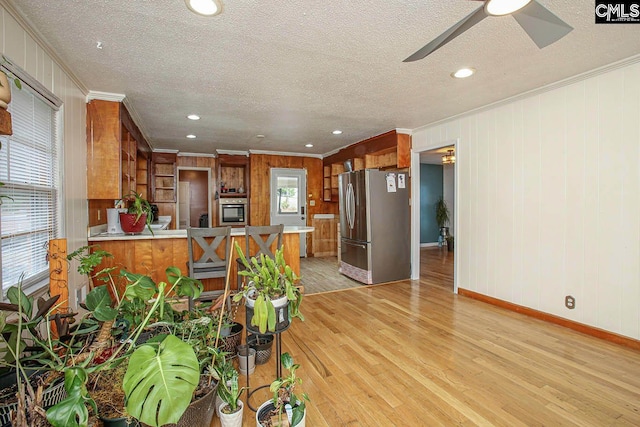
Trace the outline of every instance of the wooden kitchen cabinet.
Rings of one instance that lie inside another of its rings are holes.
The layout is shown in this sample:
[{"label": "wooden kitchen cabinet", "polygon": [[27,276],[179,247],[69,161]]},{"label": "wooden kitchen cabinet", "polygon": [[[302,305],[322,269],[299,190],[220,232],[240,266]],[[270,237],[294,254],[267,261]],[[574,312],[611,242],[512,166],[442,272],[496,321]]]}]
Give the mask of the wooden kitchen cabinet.
[{"label": "wooden kitchen cabinet", "polygon": [[175,153],[152,153],[152,183],[153,201],[159,203],[165,203],[167,202],[176,203],[176,182],[177,170],[176,163],[177,157]]},{"label": "wooden kitchen cabinet", "polygon": [[93,99],[87,105],[87,199],[104,199],[119,200],[133,191],[137,191],[138,170],[137,153],[140,149],[144,152],[149,151],[148,145],[123,104],[119,102]]},{"label": "wooden kitchen cabinet", "polygon": [[344,171],[344,161],[351,161],[352,169],[359,170],[368,168],[373,169],[393,170],[406,169],[410,167],[411,159],[411,135],[401,134],[394,130],[357,143],[342,149],[338,152],[325,158],[323,162],[323,201],[338,202],[338,175]]}]

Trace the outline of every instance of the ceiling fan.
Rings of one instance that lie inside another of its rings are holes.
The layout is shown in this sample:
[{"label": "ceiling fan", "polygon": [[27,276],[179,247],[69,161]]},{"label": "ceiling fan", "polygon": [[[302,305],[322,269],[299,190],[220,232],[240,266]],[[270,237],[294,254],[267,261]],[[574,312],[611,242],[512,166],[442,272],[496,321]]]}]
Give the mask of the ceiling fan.
[{"label": "ceiling fan", "polygon": [[422,59],[477,24],[488,16],[497,16],[512,15],[539,48],[543,48],[553,43],[567,34],[574,29],[535,0],[470,0],[474,1],[482,1],[484,4],[416,52],[402,62],[410,62]]}]

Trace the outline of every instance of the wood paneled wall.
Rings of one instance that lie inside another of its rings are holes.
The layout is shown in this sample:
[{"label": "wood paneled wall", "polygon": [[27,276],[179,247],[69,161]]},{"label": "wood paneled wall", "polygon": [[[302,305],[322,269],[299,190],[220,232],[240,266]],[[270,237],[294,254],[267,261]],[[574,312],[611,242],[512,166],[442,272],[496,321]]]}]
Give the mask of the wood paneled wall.
[{"label": "wood paneled wall", "polygon": [[[631,58],[628,63],[590,77],[476,112],[414,132],[413,141],[415,151],[438,147],[457,139],[456,164],[456,278],[458,287],[640,340],[640,222],[637,215],[640,210],[640,128],[637,121],[640,115],[640,63]],[[565,308],[566,295],[575,297],[575,309]]]},{"label": "wood paneled wall", "polygon": [[[322,159],[309,157],[287,156],[260,154],[250,154],[250,176],[251,188],[250,211],[250,225],[267,225],[270,221],[270,168],[294,168],[307,170],[307,204],[308,208],[307,225],[311,225],[314,213],[332,213],[337,214],[338,207],[336,203],[330,203],[322,201],[322,194],[323,166]],[[312,248],[312,233],[307,233],[307,251],[310,256]],[[311,206],[310,200],[315,201],[315,206]]]}]

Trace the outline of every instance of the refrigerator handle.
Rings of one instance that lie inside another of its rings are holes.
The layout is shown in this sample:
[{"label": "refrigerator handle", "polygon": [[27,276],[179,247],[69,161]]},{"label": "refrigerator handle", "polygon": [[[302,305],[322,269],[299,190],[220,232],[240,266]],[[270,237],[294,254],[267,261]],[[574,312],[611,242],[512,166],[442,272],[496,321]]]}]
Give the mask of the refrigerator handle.
[{"label": "refrigerator handle", "polygon": [[354,225],[355,217],[355,197],[352,183],[349,182],[347,190],[348,208],[348,220],[350,229],[353,229]]}]

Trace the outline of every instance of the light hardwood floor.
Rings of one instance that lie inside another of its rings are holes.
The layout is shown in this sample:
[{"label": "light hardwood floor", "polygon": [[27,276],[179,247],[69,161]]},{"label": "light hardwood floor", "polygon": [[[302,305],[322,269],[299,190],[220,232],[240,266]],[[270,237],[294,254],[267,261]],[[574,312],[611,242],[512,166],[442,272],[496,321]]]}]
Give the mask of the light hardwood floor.
[{"label": "light hardwood floor", "polygon": [[[302,367],[298,372],[304,381],[303,388],[311,397],[307,415],[307,426],[472,426],[640,426],[640,352],[451,293],[452,274],[445,267],[452,257],[444,251],[430,249],[424,256],[432,258],[432,270],[417,281],[405,281],[305,296],[302,308],[306,322],[297,322],[282,335],[283,349],[290,352]],[[268,364],[259,366],[251,378],[252,386],[269,382],[274,378],[274,358]],[[254,413],[246,408],[243,426],[255,426]],[[257,392],[250,401],[256,407],[269,396]],[[216,418],[211,426],[219,426]]]}]

